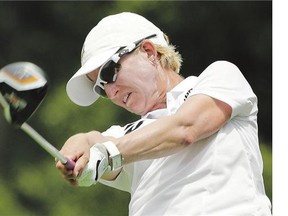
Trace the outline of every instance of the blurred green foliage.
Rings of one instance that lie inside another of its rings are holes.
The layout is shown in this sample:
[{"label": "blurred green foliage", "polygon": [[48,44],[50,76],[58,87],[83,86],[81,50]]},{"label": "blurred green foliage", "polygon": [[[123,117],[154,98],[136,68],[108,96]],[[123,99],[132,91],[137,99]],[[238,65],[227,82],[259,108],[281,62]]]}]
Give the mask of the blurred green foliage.
[{"label": "blurred green foliage", "polygon": [[[234,62],[242,71],[257,95],[259,100],[259,113],[258,117],[260,141],[264,164],[264,177],[266,192],[272,201],[272,108],[272,1],[203,1],[102,1],[96,2],[90,1],[80,2],[76,1],[26,2],[4,2],[0,1],[0,63],[1,67],[9,63],[17,61],[30,61],[36,63],[46,71],[49,77],[50,84],[49,93],[39,109],[28,122],[55,146],[60,148],[68,137],[76,133],[94,130],[103,131],[113,124],[123,125],[138,118],[113,104],[107,100],[101,99],[91,107],[78,107],[71,102],[66,95],[65,88],[66,82],[80,66],[80,51],[85,37],[90,30],[100,19],[109,14],[125,11],[130,11],[142,14],[152,21],[170,36],[172,42],[183,56],[184,62],[181,72],[184,76],[197,75],[214,60],[225,59]],[[89,188],[77,188],[69,186],[55,168],[53,159],[21,131],[12,128],[0,117],[0,216],[75,215],[128,215],[129,194],[99,184]]]},{"label": "blurred green foliage", "polygon": [[266,144],[262,144],[264,143],[260,144],[260,149],[262,154],[263,160],[263,164],[264,168],[263,173],[263,177],[265,186],[265,190],[268,197],[269,197],[272,203],[272,152],[271,147],[270,147]]}]

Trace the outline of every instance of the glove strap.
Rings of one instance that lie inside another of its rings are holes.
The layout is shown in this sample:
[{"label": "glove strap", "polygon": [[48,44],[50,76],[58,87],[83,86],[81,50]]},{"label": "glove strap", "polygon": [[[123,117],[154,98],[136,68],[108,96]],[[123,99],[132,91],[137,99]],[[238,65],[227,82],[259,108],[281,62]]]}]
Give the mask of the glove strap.
[{"label": "glove strap", "polygon": [[111,141],[107,141],[107,142],[102,143],[106,148],[108,153],[109,159],[109,164],[111,168],[111,171],[113,171],[117,169],[122,167],[123,165],[123,159],[122,155],[119,151],[116,145]]}]

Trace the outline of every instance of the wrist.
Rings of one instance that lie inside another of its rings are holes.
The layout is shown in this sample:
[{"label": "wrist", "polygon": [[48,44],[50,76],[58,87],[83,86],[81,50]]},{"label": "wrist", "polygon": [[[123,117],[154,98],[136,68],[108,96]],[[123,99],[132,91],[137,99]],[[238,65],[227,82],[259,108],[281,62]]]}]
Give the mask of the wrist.
[{"label": "wrist", "polygon": [[105,136],[104,136],[98,131],[89,131],[91,132],[87,132],[86,134],[90,148],[91,147],[95,145],[95,141],[97,141],[97,143],[102,143],[108,140],[107,139]]},{"label": "wrist", "polygon": [[117,170],[123,166],[123,163],[124,159],[122,155],[117,147],[114,142],[110,141],[108,141],[103,143],[102,143],[105,147],[107,151],[108,155],[108,160],[110,168],[111,166],[111,171]]}]

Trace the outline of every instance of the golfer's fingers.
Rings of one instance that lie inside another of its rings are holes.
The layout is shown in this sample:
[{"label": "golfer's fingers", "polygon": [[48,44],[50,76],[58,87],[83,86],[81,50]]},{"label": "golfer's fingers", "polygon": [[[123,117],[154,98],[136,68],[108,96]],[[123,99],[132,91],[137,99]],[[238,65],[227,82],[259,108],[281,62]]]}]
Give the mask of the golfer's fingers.
[{"label": "golfer's fingers", "polygon": [[64,179],[68,181],[71,185],[76,186],[78,185],[78,183],[75,176],[74,177],[73,170],[68,170],[61,162],[57,161],[56,164],[57,169],[61,172]]},{"label": "golfer's fingers", "polygon": [[72,175],[73,174],[73,170],[70,170],[65,167],[59,160],[55,160],[56,166],[56,167],[64,176],[68,175]]},{"label": "golfer's fingers", "polygon": [[73,186],[78,186],[78,184],[77,177],[80,176],[84,168],[89,161],[89,156],[82,155],[79,159],[78,159],[76,163],[73,172],[72,170],[68,170],[62,165],[56,164],[57,168],[62,172],[64,179],[65,179]]},{"label": "golfer's fingers", "polygon": [[78,181],[74,179],[69,179],[71,180],[68,180],[71,185],[74,186],[78,186],[79,185]]},{"label": "golfer's fingers", "polygon": [[84,155],[81,156],[77,161],[74,168],[73,172],[73,176],[76,177],[80,176],[84,168],[87,164],[89,161],[89,155],[84,154]]}]

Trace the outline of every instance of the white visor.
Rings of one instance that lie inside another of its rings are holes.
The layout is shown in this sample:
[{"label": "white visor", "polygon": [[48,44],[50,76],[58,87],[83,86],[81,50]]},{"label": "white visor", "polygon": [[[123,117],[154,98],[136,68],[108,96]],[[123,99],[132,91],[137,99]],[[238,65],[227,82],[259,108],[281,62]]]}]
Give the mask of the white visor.
[{"label": "white visor", "polygon": [[68,82],[66,86],[66,90],[69,97],[75,104],[82,106],[88,106],[92,104],[99,98],[98,94],[94,93],[93,88],[94,83],[89,80],[86,75],[87,74],[97,69],[98,68],[114,54],[118,51],[120,47],[117,47],[95,56],[91,57],[74,75]]}]

